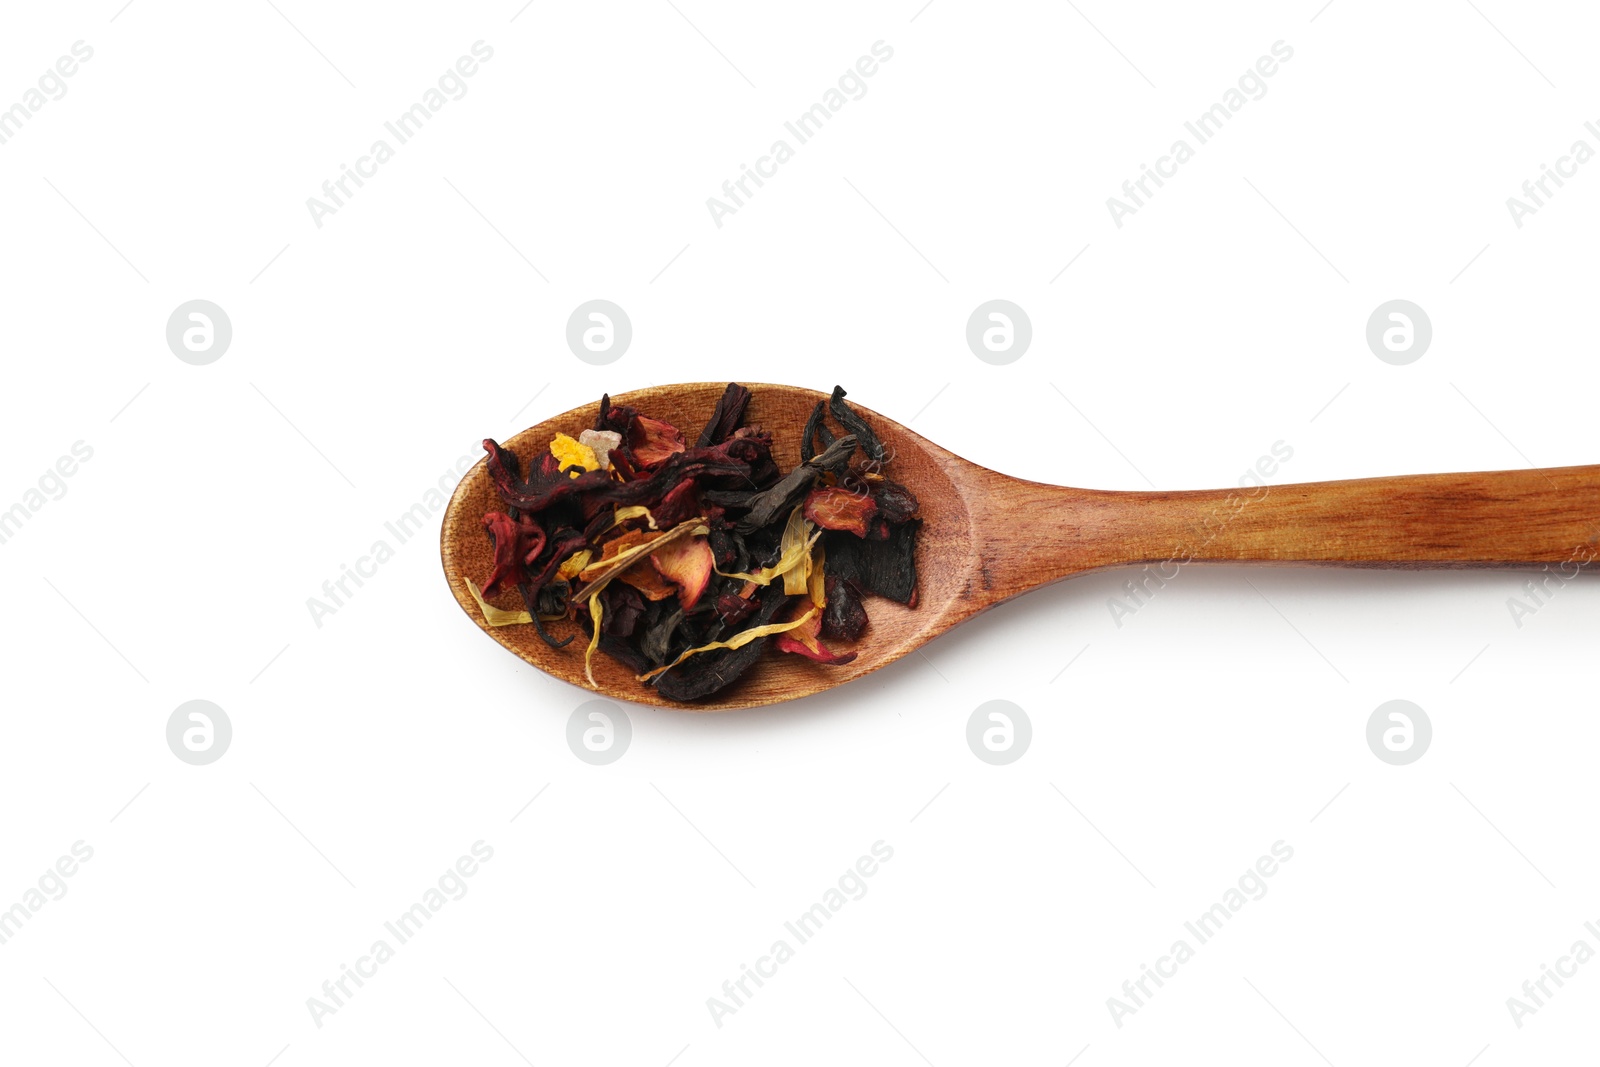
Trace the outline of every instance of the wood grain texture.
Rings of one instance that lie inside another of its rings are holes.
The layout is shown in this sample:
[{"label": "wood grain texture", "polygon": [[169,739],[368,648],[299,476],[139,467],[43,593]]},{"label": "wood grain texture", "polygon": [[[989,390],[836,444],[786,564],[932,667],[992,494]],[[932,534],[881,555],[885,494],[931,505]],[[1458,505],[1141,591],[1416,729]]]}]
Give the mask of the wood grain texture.
[{"label": "wood grain texture", "polygon": [[[1213,563],[1375,567],[1531,567],[1584,565],[1600,553],[1600,466],[1479,473],[1441,474],[1191,492],[1114,492],[1061,487],[1019,480],[968,462],[852,400],[891,451],[886,473],[914,490],[925,522],[918,544],[919,605],[915,610],[877,597],[866,600],[870,622],[849,665],[832,667],[771,651],[738,683],[708,700],[684,705],[665,700],[610,657],[596,653],[593,670],[601,692],[615,699],[699,711],[754,707],[792,699],[858,678],[911,652],[967,618],[1027,590],[1101,568],[1145,564],[1168,576],[1179,565]],[[490,570],[493,550],[481,524],[484,513],[501,507],[482,460],[465,475],[448,505],[441,534],[441,557],[452,594],[473,622],[521,659],[585,691],[582,630],[574,621],[549,624],[553,636],[578,635],[565,649],[550,649],[529,626],[487,627],[462,578],[481,583]],[[784,470],[799,462],[799,432],[821,392],[782,385],[745,383],[754,393],[745,422],[772,430],[775,459]],[[613,400],[677,425],[691,440],[706,422],[726,382],[653,387],[616,396]],[[558,431],[575,435],[594,424],[597,402],[557,416],[502,442],[528,464]],[[523,606],[513,589],[494,601],[512,610]]]}]

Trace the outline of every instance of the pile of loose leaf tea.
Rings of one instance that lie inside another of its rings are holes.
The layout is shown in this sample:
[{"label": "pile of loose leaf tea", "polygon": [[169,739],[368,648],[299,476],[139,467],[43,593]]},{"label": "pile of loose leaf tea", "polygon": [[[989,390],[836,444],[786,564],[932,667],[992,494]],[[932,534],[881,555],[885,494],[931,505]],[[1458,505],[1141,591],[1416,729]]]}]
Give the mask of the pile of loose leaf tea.
[{"label": "pile of loose leaf tea", "polygon": [[[817,403],[804,428],[799,465],[782,472],[773,459],[770,431],[743,423],[752,392],[731,382],[692,444],[679,428],[602,396],[593,426],[574,437],[561,433],[527,466],[492,439],[484,441],[488,470],[504,507],[483,516],[495,561],[481,588],[466,581],[490,625],[532,625],[549,645],[563,648],[578,635],[556,640],[545,624],[574,619],[587,635],[585,670],[591,684],[595,651],[612,656],[670,701],[693,701],[723,690],[752,667],[770,640],[776,650],[826,665],[848,664],[857,654],[839,647],[858,641],[869,622],[863,599],[874,594],[916,607],[915,545],[921,521],[915,496],[885,473],[890,456],[868,423],[846,404],[842,387]],[[515,586],[525,610],[505,610],[488,601]]]}]

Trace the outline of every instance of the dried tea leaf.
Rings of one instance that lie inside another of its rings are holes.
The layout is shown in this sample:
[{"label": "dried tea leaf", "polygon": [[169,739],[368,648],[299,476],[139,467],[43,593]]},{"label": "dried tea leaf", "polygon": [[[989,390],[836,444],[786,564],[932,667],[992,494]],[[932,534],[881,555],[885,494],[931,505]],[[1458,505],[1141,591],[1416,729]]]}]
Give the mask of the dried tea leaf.
[{"label": "dried tea leaf", "polygon": [[832,573],[865,592],[874,593],[914,607],[916,594],[915,542],[923,520],[914,519],[889,527],[885,540],[862,539],[844,532],[828,532],[825,540]]},{"label": "dried tea leaf", "polygon": [[800,454],[802,462],[809,462],[815,455],[814,439],[819,439],[824,450],[833,444],[835,437],[825,424],[824,419],[828,401],[818,400],[805,425],[801,439]]},{"label": "dried tea leaf", "polygon": [[829,401],[830,411],[842,427],[859,439],[862,448],[870,460],[881,462],[885,459],[887,452],[868,423],[843,402],[847,392],[836,384]]},{"label": "dried tea leaf", "polygon": [[820,455],[794,468],[770,488],[754,495],[749,502],[749,511],[735,528],[742,533],[751,533],[768,525],[800,501],[824,472],[838,472],[845,469],[856,445],[857,437],[847,434],[833,443]]},{"label": "dried tea leaf", "polygon": [[667,660],[673,636],[685,616],[681,607],[668,610],[668,605],[663,604],[656,608],[657,614],[654,619],[648,623],[643,637],[640,642],[640,650],[648,661],[647,666],[637,669],[641,671],[662,664]]},{"label": "dried tea leaf", "polygon": [[645,681],[681,663],[690,656],[721,649],[738,649],[759,638],[785,632],[805,625],[819,613],[813,605],[799,618],[786,622],[755,626],[739,632],[725,641],[716,641],[686,650],[671,663],[641,675],[638,680]]}]

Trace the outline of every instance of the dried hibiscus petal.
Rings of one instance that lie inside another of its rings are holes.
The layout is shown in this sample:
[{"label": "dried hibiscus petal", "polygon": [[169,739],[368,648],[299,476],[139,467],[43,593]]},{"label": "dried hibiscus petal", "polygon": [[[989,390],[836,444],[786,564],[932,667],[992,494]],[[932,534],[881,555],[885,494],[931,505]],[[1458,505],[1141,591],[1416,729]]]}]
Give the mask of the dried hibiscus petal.
[{"label": "dried hibiscus petal", "polygon": [[531,576],[530,581],[536,592],[551,580],[570,557],[584,548],[587,542],[582,533],[569,526],[559,526],[549,534],[542,561],[536,563],[539,569]]},{"label": "dried hibiscus petal", "polygon": [[604,484],[592,483],[587,486],[581,502],[586,518],[591,518],[608,505],[628,505],[657,503],[683,480],[719,475],[747,476],[750,468],[747,463],[716,450],[697,451],[674,454],[660,465],[630,481],[616,481],[606,472],[582,476],[571,483],[575,486],[586,478],[601,477],[607,479]]},{"label": "dried hibiscus petal", "polygon": [[750,616],[758,606],[757,601],[744,596],[728,593],[717,597],[715,601],[715,609],[719,619],[725,626],[732,627],[736,626]]},{"label": "dried hibiscus petal", "polygon": [[669,423],[639,415],[637,415],[629,432],[628,441],[633,458],[639,466],[648,467],[662,462],[674,455],[687,451],[681,432]]},{"label": "dried hibiscus petal", "polygon": [[609,471],[590,471],[571,477],[562,473],[559,459],[545,452],[532,467],[526,480],[520,477],[517,456],[491,439],[485,439],[483,446],[489,455],[488,470],[505,505],[530,514],[536,514],[569,497],[585,491],[616,483]]},{"label": "dried hibiscus petal", "polygon": [[638,475],[633,464],[629,459],[626,453],[620,448],[609,451],[608,456],[612,469],[625,481],[634,480]]},{"label": "dried hibiscus petal", "polygon": [[522,515],[516,520],[501,512],[490,512],[484,516],[483,524],[492,539],[494,547],[493,569],[482,587],[485,597],[496,595],[509,580],[514,585],[523,579],[523,565],[532,563],[544,547],[546,539],[544,530],[530,516]]},{"label": "dried hibiscus petal", "polygon": [[645,604],[637,591],[628,586],[613,583],[602,594],[605,598],[605,607],[602,628],[605,633],[621,637],[631,637],[645,609]]},{"label": "dried hibiscus petal", "polygon": [[608,654],[635,672],[649,669],[648,661],[634,646],[630,639],[608,632],[604,620],[601,623],[597,634],[590,614],[584,613],[579,617],[585,633],[589,635],[593,647]]},{"label": "dried hibiscus petal", "polygon": [[521,491],[525,485],[521,472],[520,458],[513,452],[504,448],[492,439],[483,439],[482,446],[487,454],[486,465],[492,481],[502,495],[514,494]]},{"label": "dried hibiscus petal", "polygon": [[670,490],[656,507],[652,511],[656,524],[663,529],[669,528],[694,517],[702,515],[697,487],[693,479],[689,477]]},{"label": "dried hibiscus petal", "polygon": [[715,509],[716,514],[708,514],[708,540],[713,552],[714,564],[719,570],[727,571],[740,569],[734,565],[739,555],[741,544],[739,537],[727,522],[720,509]]},{"label": "dried hibiscus petal", "polygon": [[729,437],[739,428],[752,395],[749,389],[736,383],[729,383],[717,403],[710,419],[697,440],[697,446],[702,448],[719,443]]},{"label": "dried hibiscus petal", "polygon": [[599,406],[596,422],[593,428],[598,431],[610,430],[619,432],[623,440],[626,440],[629,421],[636,413],[633,408],[623,405],[613,405],[608,394],[603,394]]},{"label": "dried hibiscus petal", "polygon": [[832,640],[857,641],[866,627],[869,618],[852,584],[835,575],[827,575],[824,583],[826,603],[822,617],[821,626],[822,635]]},{"label": "dried hibiscus petal", "polygon": [[906,521],[915,514],[920,505],[914,494],[904,485],[885,479],[876,486],[873,493],[879,512],[886,521],[892,524]]}]

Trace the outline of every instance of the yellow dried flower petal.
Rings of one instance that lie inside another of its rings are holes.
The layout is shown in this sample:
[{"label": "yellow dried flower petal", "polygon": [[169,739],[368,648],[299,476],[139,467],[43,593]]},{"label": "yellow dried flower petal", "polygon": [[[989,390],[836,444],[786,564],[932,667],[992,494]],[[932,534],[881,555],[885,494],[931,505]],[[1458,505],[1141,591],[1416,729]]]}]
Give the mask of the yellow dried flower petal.
[{"label": "yellow dried flower petal", "polygon": [[642,517],[648,519],[648,525],[651,530],[658,529],[657,523],[647,506],[640,505],[634,505],[615,508],[612,523],[613,527],[631,519]]},{"label": "yellow dried flower petal", "polygon": [[824,565],[825,561],[825,547],[819,543],[815,548],[811,562],[811,571],[809,581],[809,591],[812,602],[816,607],[821,608],[826,606]]},{"label": "yellow dried flower petal", "polygon": [[817,614],[819,609],[814,606],[798,618],[790,621],[754,627],[741,631],[728,640],[713,642],[686,650],[672,662],[635,677],[640,681],[646,681],[680,663],[688,657],[699,653],[720,649],[736,649],[758,638],[789,631],[807,625]]},{"label": "yellow dried flower petal", "polygon": [[558,433],[551,441],[549,451],[558,461],[560,470],[565,471],[575,467],[580,469],[571,471],[571,477],[576,478],[581,472],[599,470],[600,464],[592,448],[563,433]]},{"label": "yellow dried flower petal", "polygon": [[598,597],[592,597],[589,602],[593,633],[585,654],[585,673],[590,686],[599,689],[592,673],[592,657],[598,646],[601,632],[603,605],[602,599]]},{"label": "yellow dried flower petal", "polygon": [[469,578],[463,578],[464,583],[478,604],[487,624],[493,627],[532,623],[532,617],[526,610],[510,611],[496,607],[485,600],[478,586]]},{"label": "yellow dried flower petal", "polygon": [[797,553],[800,557],[783,575],[785,595],[798,595],[807,593],[811,559],[810,554],[811,544],[807,542],[809,523],[803,518],[803,508],[797,505],[792,511],[785,528],[781,543],[780,559],[791,552]]},{"label": "yellow dried flower petal", "polygon": [[570,581],[589,563],[594,553],[591,549],[584,549],[575,553],[562,563],[557,572],[558,577]]},{"label": "yellow dried flower petal", "polygon": [[[786,594],[806,592],[806,578],[809,574],[810,551],[823,532],[819,527],[806,538],[806,532],[811,529],[811,524],[803,518],[801,507],[797,507],[791,514],[782,539],[780,557],[772,566],[749,573],[729,573],[716,571],[720,576],[741,579],[765,586],[778,577],[784,577]],[[788,576],[792,569],[802,566],[806,566],[797,588],[791,589]]]}]

